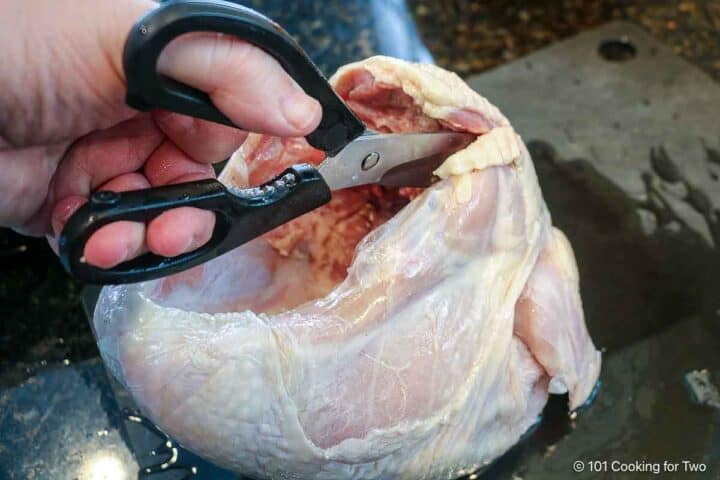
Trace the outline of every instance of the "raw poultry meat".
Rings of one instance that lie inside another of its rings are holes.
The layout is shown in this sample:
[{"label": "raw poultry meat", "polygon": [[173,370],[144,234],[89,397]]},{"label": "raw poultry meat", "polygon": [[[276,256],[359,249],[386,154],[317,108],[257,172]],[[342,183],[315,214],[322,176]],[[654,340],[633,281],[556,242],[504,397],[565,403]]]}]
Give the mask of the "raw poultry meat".
[{"label": "raw poultry meat", "polygon": [[[571,410],[586,402],[597,380],[601,361],[585,327],[576,265],[569,242],[551,223],[527,150],[504,116],[458,77],[435,66],[411,64],[386,57],[375,57],[341,68],[332,80],[337,91],[370,128],[392,132],[454,130],[477,133],[477,141],[448,159],[436,172],[442,179],[426,190],[364,187],[335,192],[332,202],[204,266],[160,281],[104,289],[94,315],[95,329],[101,353],[113,374],[127,387],[143,411],[164,431],[190,449],[223,466],[261,478],[452,478],[482,467],[511,447],[536,421],[550,393],[568,393]],[[228,185],[256,185],[296,162],[319,163],[323,157],[303,140],[252,135],[220,176]]]}]

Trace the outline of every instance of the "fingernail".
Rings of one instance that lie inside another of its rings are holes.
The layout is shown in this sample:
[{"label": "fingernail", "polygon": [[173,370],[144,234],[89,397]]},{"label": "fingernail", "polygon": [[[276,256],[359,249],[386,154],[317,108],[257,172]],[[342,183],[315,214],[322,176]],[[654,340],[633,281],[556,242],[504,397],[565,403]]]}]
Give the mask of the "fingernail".
[{"label": "fingernail", "polygon": [[143,224],[134,224],[132,235],[126,239],[121,258],[118,259],[117,264],[119,264],[129,260],[134,256],[138,254],[139,245],[143,244],[145,236],[145,229]]},{"label": "fingernail", "polygon": [[295,89],[292,93],[284,97],[281,102],[281,110],[286,121],[294,128],[303,133],[308,133],[319,121],[322,113],[320,104],[314,99],[310,97],[299,89]]},{"label": "fingernail", "polygon": [[183,250],[183,254],[197,249],[209,241],[211,237],[214,228],[215,220],[213,212],[203,211],[202,214],[210,218],[204,220],[205,227],[199,231],[193,232]]},{"label": "fingernail", "polygon": [[122,252],[122,255],[117,259],[116,264],[119,264],[124,262],[127,261],[130,256],[130,248],[127,244]]}]

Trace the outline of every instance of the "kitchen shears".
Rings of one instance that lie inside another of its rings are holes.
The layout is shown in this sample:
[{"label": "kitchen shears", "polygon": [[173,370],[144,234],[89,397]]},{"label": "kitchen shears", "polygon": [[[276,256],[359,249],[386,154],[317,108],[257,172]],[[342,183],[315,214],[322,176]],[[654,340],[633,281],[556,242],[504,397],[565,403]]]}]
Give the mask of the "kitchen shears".
[{"label": "kitchen shears", "polygon": [[[320,102],[323,112],[319,127],[305,138],[310,145],[325,152],[327,156],[318,168],[308,164],[294,165],[263,185],[244,189],[232,189],[212,179],[121,193],[98,191],[68,220],[59,238],[60,260],[66,270],[80,280],[95,284],[121,284],[155,279],[179,272],[210,260],[285,223],[330,201],[332,190],[373,183],[389,186],[429,186],[433,170],[448,156],[469,144],[473,137],[467,134],[452,132],[390,134],[370,132],[333,90],[323,75],[293,38],[277,24],[254,10],[223,0],[170,0],[151,11],[138,21],[129,34],[125,47],[123,62],[127,80],[126,103],[142,112],[159,108],[240,128],[215,107],[207,94],[157,73],[156,64],[162,50],[176,37],[191,32],[215,32],[237,36],[262,48],[276,59],[306,92]],[[164,257],[148,253],[110,269],[101,269],[85,262],[83,256],[84,245],[91,235],[104,225],[121,220],[147,222],[168,209],[190,205],[216,213],[216,223],[211,239],[199,249],[174,257]]]}]

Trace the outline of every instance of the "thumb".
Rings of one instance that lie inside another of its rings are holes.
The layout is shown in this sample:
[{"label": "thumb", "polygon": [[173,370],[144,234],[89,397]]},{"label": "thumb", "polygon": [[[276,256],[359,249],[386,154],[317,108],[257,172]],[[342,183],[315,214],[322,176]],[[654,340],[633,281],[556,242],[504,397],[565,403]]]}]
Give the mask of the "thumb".
[{"label": "thumb", "polygon": [[159,72],[207,93],[217,107],[238,125],[247,130],[281,136],[303,136],[313,131],[320,122],[322,111],[320,104],[314,99],[308,96],[284,70],[276,60],[260,48],[232,36],[212,33],[195,33],[182,36],[169,44],[162,53],[158,62]]}]

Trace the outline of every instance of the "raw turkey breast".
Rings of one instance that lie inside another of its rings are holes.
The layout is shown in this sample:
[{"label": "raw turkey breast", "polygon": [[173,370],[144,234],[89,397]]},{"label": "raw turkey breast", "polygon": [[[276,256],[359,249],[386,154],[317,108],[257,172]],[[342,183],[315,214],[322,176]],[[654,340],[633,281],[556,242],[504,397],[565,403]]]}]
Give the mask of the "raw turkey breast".
[{"label": "raw turkey breast", "polygon": [[[367,186],[335,192],[331,203],[203,266],[157,282],[104,288],[93,318],[100,350],[111,371],[126,386],[142,410],[165,432],[191,450],[237,472],[263,478],[332,479],[406,478],[411,479],[451,478],[482,467],[511,447],[536,421],[550,393],[568,393],[571,410],[584,403],[597,381],[601,361],[585,327],[574,255],[564,235],[552,226],[527,149],[502,114],[455,75],[434,66],[412,64],[385,57],[375,57],[341,68],[331,80],[337,91],[372,130],[397,132],[453,130],[476,133],[477,141],[448,159],[436,172],[442,179],[426,190]],[[242,187],[261,183],[295,162],[319,163],[324,156],[303,140],[251,135],[220,176],[227,184]]]}]

